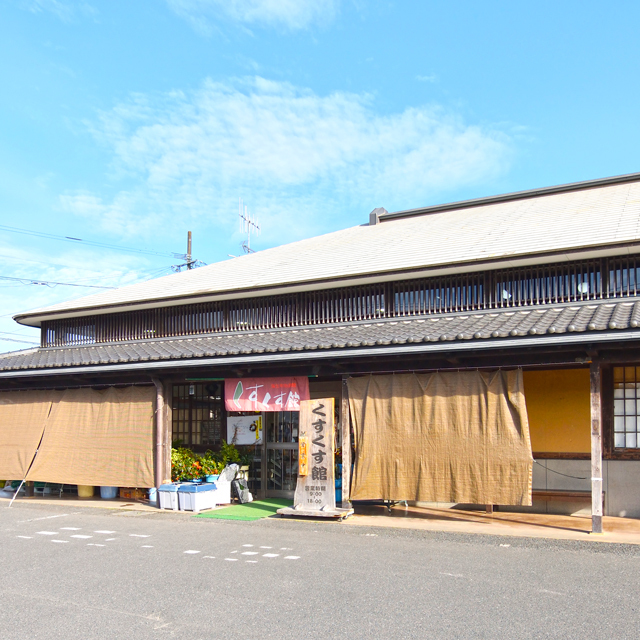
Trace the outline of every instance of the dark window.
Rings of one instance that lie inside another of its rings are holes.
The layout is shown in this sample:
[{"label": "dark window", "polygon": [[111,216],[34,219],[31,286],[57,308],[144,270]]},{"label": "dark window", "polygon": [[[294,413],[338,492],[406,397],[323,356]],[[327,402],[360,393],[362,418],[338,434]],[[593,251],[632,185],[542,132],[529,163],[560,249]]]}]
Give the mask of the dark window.
[{"label": "dark window", "polygon": [[199,451],[203,451],[220,445],[224,435],[222,430],[223,422],[223,395],[221,382],[207,382],[203,383],[189,383],[173,385],[172,399],[172,439],[174,443]]}]

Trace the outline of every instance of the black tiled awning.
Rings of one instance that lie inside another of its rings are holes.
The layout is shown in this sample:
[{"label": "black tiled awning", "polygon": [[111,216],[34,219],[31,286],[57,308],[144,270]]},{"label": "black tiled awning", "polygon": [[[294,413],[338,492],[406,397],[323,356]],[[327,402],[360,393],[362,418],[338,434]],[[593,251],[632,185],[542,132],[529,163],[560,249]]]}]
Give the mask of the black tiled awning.
[{"label": "black tiled awning", "polygon": [[209,360],[214,359],[220,362],[244,356],[255,356],[264,361],[271,354],[307,354],[311,360],[320,351],[329,351],[339,357],[367,349],[368,354],[378,352],[382,357],[397,345],[418,346],[433,342],[434,351],[460,350],[503,346],[516,347],[521,343],[531,346],[541,345],[555,335],[555,344],[561,344],[564,333],[568,342],[576,343],[574,334],[583,334],[583,341],[611,340],[624,331],[626,337],[636,329],[640,341],[640,299],[626,299],[622,301],[605,301],[435,316],[391,319],[338,325],[218,334],[188,338],[159,339],[124,343],[99,344],[87,346],[45,348],[9,353],[0,357],[0,372],[35,370],[53,370],[139,363],[160,363]]}]

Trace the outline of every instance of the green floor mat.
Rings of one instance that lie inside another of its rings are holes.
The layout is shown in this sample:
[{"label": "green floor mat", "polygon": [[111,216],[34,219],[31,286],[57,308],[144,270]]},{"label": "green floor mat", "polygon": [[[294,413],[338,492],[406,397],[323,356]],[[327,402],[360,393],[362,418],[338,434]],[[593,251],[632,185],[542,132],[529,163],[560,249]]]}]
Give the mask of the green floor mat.
[{"label": "green floor mat", "polygon": [[193,517],[232,520],[252,521],[271,516],[275,514],[279,508],[292,506],[292,500],[274,498],[270,499],[257,500],[250,503],[233,505],[231,506],[200,513]]}]

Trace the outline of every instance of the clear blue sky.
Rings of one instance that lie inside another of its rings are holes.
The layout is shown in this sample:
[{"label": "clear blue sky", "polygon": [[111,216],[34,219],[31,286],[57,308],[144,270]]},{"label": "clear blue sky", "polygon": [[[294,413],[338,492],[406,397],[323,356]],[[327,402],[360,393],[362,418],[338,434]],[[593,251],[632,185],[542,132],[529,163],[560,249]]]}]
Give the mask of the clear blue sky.
[{"label": "clear blue sky", "polygon": [[210,264],[241,252],[237,217],[239,196],[258,217],[264,232],[251,245],[260,249],[365,222],[376,205],[393,210],[639,171],[640,2],[554,1],[550,2],[313,0],[0,0],[0,225],[165,253],[155,256],[15,233],[0,227],[0,275],[22,281],[0,279],[0,351],[28,347],[8,339],[34,341],[38,333],[13,323],[11,314],[96,291],[88,288],[23,284],[32,280],[115,287],[168,272],[179,261],[167,254],[185,251],[187,229],[194,232],[194,256]]}]

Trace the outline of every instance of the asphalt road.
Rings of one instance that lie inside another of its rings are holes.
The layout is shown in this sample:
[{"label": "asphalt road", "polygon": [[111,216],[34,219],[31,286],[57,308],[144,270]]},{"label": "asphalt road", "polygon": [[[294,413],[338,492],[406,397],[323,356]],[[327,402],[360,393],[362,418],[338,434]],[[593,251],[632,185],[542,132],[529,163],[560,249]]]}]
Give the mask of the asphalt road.
[{"label": "asphalt road", "polygon": [[0,504],[0,638],[4,640],[47,639],[186,638],[190,640],[347,638],[637,638],[640,634],[640,547],[431,533],[348,526],[339,524],[269,520],[250,522],[203,520],[166,513],[142,513],[17,503],[10,509]]}]

